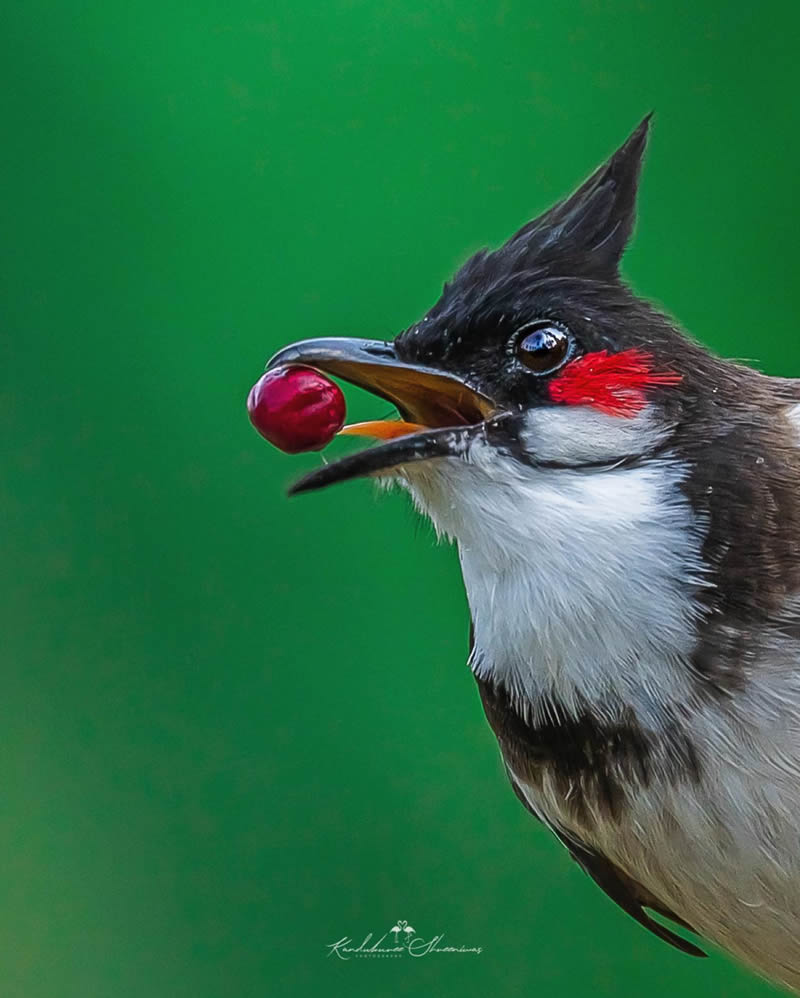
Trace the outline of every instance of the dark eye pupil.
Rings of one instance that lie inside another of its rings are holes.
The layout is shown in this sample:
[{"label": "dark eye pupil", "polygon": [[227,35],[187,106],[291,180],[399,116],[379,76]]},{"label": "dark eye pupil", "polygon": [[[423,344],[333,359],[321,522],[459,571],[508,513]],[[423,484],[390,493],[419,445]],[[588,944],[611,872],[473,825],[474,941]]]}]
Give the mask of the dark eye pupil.
[{"label": "dark eye pupil", "polygon": [[545,323],[534,328],[518,342],[518,357],[533,373],[544,374],[550,373],[559,367],[566,358],[569,347],[569,335],[565,330]]}]

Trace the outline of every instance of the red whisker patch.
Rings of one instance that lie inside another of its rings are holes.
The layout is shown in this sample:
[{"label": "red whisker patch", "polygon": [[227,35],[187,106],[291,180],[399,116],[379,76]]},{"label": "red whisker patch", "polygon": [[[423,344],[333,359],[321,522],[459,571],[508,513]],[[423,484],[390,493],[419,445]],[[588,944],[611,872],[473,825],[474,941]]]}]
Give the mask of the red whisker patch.
[{"label": "red whisker patch", "polygon": [[631,349],[610,355],[606,350],[584,355],[567,364],[561,375],[551,382],[549,390],[553,401],[571,405],[589,405],[609,414],[630,417],[642,410],[646,404],[646,389],[653,387],[679,384],[682,375],[667,371],[654,371],[652,355],[637,349]]}]

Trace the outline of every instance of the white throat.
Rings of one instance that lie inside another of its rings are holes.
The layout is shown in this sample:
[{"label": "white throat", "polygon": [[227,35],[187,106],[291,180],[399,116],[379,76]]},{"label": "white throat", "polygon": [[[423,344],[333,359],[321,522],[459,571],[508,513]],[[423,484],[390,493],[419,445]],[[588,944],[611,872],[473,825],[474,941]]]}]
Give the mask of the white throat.
[{"label": "white throat", "polygon": [[418,508],[431,519],[438,532],[456,540],[474,627],[473,671],[481,677],[500,680],[511,692],[531,702],[547,692],[578,714],[582,700],[603,711],[605,704],[625,703],[645,722],[655,723],[662,708],[686,695],[686,666],[694,641],[697,607],[694,594],[702,583],[701,535],[690,505],[679,489],[686,470],[675,458],[662,457],[632,466],[599,471],[530,468],[478,441],[463,458],[447,458],[406,466],[402,477]]}]

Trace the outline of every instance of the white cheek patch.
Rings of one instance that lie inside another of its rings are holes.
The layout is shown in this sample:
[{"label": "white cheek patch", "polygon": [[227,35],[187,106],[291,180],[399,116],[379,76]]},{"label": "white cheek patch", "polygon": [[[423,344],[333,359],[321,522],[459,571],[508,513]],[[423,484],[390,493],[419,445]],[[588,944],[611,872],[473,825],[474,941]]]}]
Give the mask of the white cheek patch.
[{"label": "white cheek patch", "polygon": [[519,433],[523,448],[539,461],[575,465],[616,460],[649,452],[656,448],[669,434],[671,427],[655,420],[649,405],[634,416],[608,414],[588,406],[557,406],[537,408],[525,414],[524,429]]}]

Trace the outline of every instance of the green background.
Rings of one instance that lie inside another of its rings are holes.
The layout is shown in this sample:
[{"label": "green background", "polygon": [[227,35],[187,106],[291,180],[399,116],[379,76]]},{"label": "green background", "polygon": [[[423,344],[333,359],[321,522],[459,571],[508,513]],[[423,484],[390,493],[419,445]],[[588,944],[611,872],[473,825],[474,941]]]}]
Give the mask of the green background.
[{"label": "green background", "polygon": [[[454,552],[437,546],[400,495],[377,499],[367,482],[288,502],[283,487],[319,456],[284,457],[249,428],[243,400],[269,354],[288,341],[314,335],[390,336],[416,319],[466,253],[506,235],[581,180],[654,107],[657,113],[641,199],[640,228],[625,267],[638,289],[664,303],[703,341],[779,374],[800,374],[797,316],[798,5],[707,2],[554,2],[229,0],[215,3],[29,2],[5,6],[2,22],[0,409],[2,413],[2,687],[0,695],[0,992],[5,995],[135,998],[298,995],[766,995],[771,989],[717,955],[702,963],[674,953],[615,909],[520,808],[507,785],[465,661],[467,618]],[[484,947],[481,955],[341,962],[325,956],[327,942],[384,931],[402,917],[424,935]],[[377,415],[369,398],[349,392],[355,418]]]}]

